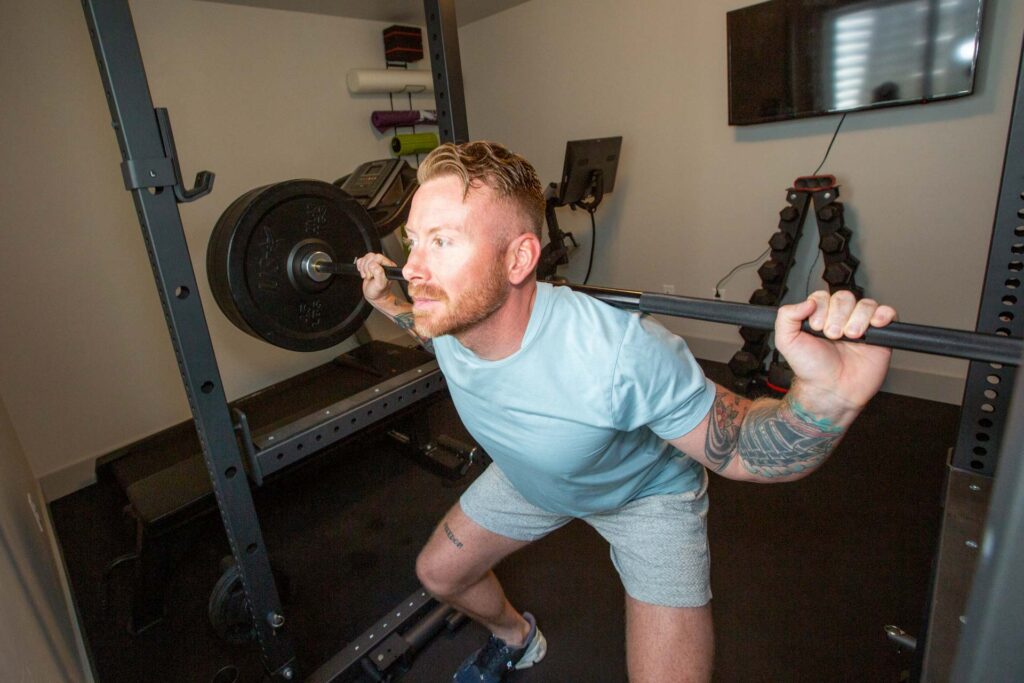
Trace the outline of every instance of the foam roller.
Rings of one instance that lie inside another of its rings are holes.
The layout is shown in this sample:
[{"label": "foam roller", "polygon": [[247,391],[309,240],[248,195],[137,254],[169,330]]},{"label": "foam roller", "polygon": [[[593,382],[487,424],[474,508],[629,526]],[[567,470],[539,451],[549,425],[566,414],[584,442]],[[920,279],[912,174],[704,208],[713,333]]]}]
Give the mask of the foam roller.
[{"label": "foam roller", "polygon": [[416,134],[403,134],[397,135],[392,138],[391,145],[392,152],[397,156],[409,155],[426,153],[436,148],[439,144],[438,136],[434,133],[418,133]]}]

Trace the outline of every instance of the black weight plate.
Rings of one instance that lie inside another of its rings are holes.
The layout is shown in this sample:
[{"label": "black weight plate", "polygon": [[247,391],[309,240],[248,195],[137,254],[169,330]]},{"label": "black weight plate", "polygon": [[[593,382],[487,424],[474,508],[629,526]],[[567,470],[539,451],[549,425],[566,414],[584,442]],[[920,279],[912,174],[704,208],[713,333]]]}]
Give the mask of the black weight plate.
[{"label": "black weight plate", "polygon": [[329,183],[312,180],[292,180],[251,190],[231,204],[218,221],[211,238],[207,256],[208,275],[214,296],[225,315],[244,331],[273,344],[296,351],[313,351],[328,348],[346,339],[360,327],[372,309],[362,296],[360,279],[338,275],[325,282],[297,281],[291,267],[298,248],[324,250],[336,260],[347,260],[381,248],[375,227],[364,209],[346,193]]}]

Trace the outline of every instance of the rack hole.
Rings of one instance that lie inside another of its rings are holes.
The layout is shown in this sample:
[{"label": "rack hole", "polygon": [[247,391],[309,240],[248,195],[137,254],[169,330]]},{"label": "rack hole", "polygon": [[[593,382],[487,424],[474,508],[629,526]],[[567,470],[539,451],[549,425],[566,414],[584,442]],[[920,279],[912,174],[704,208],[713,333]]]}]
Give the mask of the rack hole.
[{"label": "rack hole", "polygon": [[187,287],[183,286],[178,286],[175,290],[175,296],[179,299],[184,299],[188,297],[190,293],[190,291]]},{"label": "rack hole", "polygon": [[1017,289],[1020,285],[1020,280],[1016,278],[1010,278],[1005,281],[1006,287],[1010,289]]},{"label": "rack hole", "polygon": [[337,426],[334,426],[333,430],[336,434],[340,429],[340,427],[336,425]]},{"label": "rack hole", "polygon": [[351,424],[355,424],[357,422],[357,418],[353,417],[350,421]]},{"label": "rack hole", "polygon": [[322,436],[321,434],[317,434],[315,438],[317,442],[322,440]]},{"label": "rack hole", "polygon": [[1018,272],[1024,270],[1024,262],[1019,261],[1015,260],[1016,261],[1011,261],[1008,265],[1008,269],[1011,271]]},{"label": "rack hole", "polygon": [[246,550],[250,555],[255,553],[258,547],[256,543],[251,543],[247,546]]},{"label": "rack hole", "polygon": [[232,479],[237,474],[237,470],[234,466],[230,466],[226,471],[225,469],[225,475],[228,479]]},{"label": "rack hole", "polygon": [[303,449],[303,445],[304,444],[300,443],[298,444],[297,445],[297,450],[301,450]]},{"label": "rack hole", "polygon": [[1001,379],[998,375],[991,374],[986,377],[986,380],[989,384],[996,385],[1000,383]]},{"label": "rack hole", "polygon": [[976,440],[980,442],[985,442],[989,441],[990,437],[987,433],[981,432],[976,433]]},{"label": "rack hole", "polygon": [[1014,317],[1013,313],[1008,311],[1001,311],[998,316],[999,320],[1003,322],[1009,322],[1013,321]]},{"label": "rack hole", "polygon": [[994,405],[987,403],[983,403],[980,407],[982,412],[990,413],[994,413]]},{"label": "rack hole", "polygon": [[281,459],[282,461],[284,457],[284,453],[282,452],[278,452],[276,455],[276,459],[280,461]]},{"label": "rack hole", "polygon": [[987,418],[982,418],[978,420],[979,426],[986,428],[991,428],[993,425],[993,421]]},{"label": "rack hole", "polygon": [[1010,336],[1011,332],[1008,328],[998,328],[995,332],[996,335],[1003,336]]},{"label": "rack hole", "polygon": [[994,363],[990,363],[990,367],[994,369],[1002,369],[1003,367],[1002,363],[998,363],[992,362]]},{"label": "rack hole", "polygon": [[993,400],[998,397],[998,392],[993,389],[985,389],[983,394],[986,399]]},{"label": "rack hole", "polygon": [[214,383],[211,381],[205,381],[201,386],[201,391],[207,394],[211,393],[215,387]]},{"label": "rack hole", "polygon": [[984,466],[982,462],[977,460],[972,460],[970,464],[973,469],[979,469],[977,470],[983,469]]},{"label": "rack hole", "polygon": [[1004,305],[1011,306],[1017,304],[1017,298],[1012,295],[1005,295],[1001,300]]},{"label": "rack hole", "polygon": [[[1018,236],[1024,236],[1024,225],[1020,226],[1017,226],[1014,231],[1014,234]],[[1024,195],[1024,193],[1021,194]]]},{"label": "rack hole", "polygon": [[1016,243],[1011,246],[1011,252],[1015,254],[1020,254],[1024,253],[1024,243]]},{"label": "rack hole", "polygon": [[972,452],[977,455],[982,456],[987,455],[987,449],[983,447],[979,446],[976,446],[973,450]]}]

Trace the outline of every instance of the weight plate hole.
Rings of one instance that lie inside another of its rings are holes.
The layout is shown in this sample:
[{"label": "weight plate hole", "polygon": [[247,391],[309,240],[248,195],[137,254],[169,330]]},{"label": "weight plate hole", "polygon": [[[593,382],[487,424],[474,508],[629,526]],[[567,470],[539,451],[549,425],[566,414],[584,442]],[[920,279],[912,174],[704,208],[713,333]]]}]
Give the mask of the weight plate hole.
[{"label": "weight plate hole", "polygon": [[998,397],[998,392],[993,389],[987,389],[982,393],[986,399],[993,400]]},{"label": "weight plate hole", "polygon": [[175,296],[179,299],[184,299],[188,297],[190,293],[190,291],[187,287],[183,286],[178,286],[175,291]]},{"label": "weight plate hole", "polygon": [[211,381],[205,381],[201,386],[201,391],[207,394],[211,393],[215,387],[214,383]]},{"label": "weight plate hole", "polygon": [[225,475],[228,479],[232,479],[237,473],[237,469],[232,466],[225,471]]}]

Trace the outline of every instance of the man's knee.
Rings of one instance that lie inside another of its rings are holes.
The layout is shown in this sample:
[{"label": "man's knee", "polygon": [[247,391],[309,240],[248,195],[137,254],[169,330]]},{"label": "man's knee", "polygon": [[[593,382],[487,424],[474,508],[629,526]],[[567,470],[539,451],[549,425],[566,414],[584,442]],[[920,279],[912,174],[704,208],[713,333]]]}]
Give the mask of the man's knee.
[{"label": "man's knee", "polygon": [[420,582],[431,594],[440,598],[444,598],[456,595],[466,588],[470,583],[457,566],[442,552],[438,550],[429,542],[421,551],[416,562],[416,573]]}]

